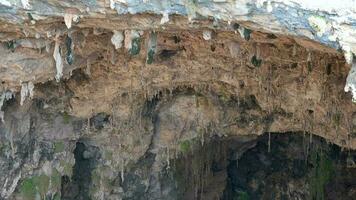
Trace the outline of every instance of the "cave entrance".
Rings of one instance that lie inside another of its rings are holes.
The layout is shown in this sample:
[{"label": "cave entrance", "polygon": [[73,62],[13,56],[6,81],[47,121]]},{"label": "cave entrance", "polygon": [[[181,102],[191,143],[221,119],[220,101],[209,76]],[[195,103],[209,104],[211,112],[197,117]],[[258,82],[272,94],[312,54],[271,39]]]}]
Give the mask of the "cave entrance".
[{"label": "cave entrance", "polygon": [[[311,144],[308,137],[298,134],[289,133],[287,134],[266,134],[257,138],[251,137],[215,138],[205,145],[192,150],[191,152],[176,160],[174,176],[177,184],[177,199],[218,199],[225,200],[270,199],[353,199],[356,194],[356,168],[347,168],[347,161],[355,152],[343,151],[335,145],[328,144],[325,140],[315,137]],[[268,151],[269,137],[271,142],[270,151]]]},{"label": "cave entrance", "polygon": [[97,164],[98,160],[100,156],[97,148],[88,145],[83,141],[78,141],[75,148],[73,152],[74,153],[75,163],[72,170],[72,177],[64,176],[62,178],[62,189],[61,187],[62,200],[86,200],[90,199],[89,195],[89,191],[92,181],[92,172],[95,168]]}]

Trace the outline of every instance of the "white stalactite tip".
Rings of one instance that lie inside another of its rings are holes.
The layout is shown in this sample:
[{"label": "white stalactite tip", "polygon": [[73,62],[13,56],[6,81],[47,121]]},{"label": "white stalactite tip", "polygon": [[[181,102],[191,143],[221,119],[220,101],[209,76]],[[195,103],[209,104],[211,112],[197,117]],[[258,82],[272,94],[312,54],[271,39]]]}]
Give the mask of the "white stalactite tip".
[{"label": "white stalactite tip", "polygon": [[25,100],[28,95],[28,84],[26,83],[22,83],[21,86],[20,97],[21,97],[20,101],[20,105],[22,106]]},{"label": "white stalactite tip", "polygon": [[110,0],[110,7],[111,9],[115,9],[115,1],[114,0]]},{"label": "white stalactite tip", "polygon": [[118,49],[122,47],[123,46],[124,36],[123,32],[122,31],[118,31],[114,30],[113,33],[114,33],[112,37],[111,36],[111,41],[112,43],[115,47],[115,49]]},{"label": "white stalactite tip", "polygon": [[267,4],[266,8],[267,12],[272,12],[273,10],[273,6],[271,5],[271,1],[268,1]]},{"label": "white stalactite tip", "polygon": [[34,84],[31,82],[25,82],[27,83],[22,83],[21,86],[21,90],[20,95],[21,97],[20,102],[21,107],[27,98],[28,96],[31,100],[33,98],[34,92]]},{"label": "white stalactite tip", "polygon": [[59,45],[60,45],[58,39],[59,41],[58,34],[56,37],[55,46],[53,54],[53,57],[55,61],[56,65],[56,74],[55,78],[58,83],[63,75],[63,64],[61,54],[60,56]]},{"label": "white stalactite tip", "polygon": [[21,3],[24,9],[31,9],[30,5],[29,0],[21,0]]},{"label": "white stalactite tip", "polygon": [[28,94],[31,100],[33,98],[34,92],[34,84],[32,82],[28,82],[28,87],[27,85],[28,89]]},{"label": "white stalactite tip", "polygon": [[160,24],[165,24],[165,23],[169,22],[169,16],[168,12],[164,12],[161,19]]},{"label": "white stalactite tip", "polygon": [[203,38],[206,40],[211,40],[212,36],[212,31],[208,30],[204,30],[203,33]]},{"label": "white stalactite tip", "polygon": [[64,16],[64,21],[68,29],[70,29],[72,27],[72,23],[73,21],[78,22],[79,20],[79,16],[78,16],[74,14],[69,13],[65,13]]}]

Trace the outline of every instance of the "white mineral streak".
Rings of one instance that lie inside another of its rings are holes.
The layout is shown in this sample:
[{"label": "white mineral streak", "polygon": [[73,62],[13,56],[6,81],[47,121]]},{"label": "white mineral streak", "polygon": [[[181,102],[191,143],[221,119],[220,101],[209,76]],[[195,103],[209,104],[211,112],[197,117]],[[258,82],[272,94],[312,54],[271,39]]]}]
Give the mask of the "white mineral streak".
[{"label": "white mineral streak", "polygon": [[15,190],[19,181],[21,178],[21,170],[20,172],[12,181],[12,183],[7,177],[4,184],[2,188],[1,195],[3,197],[6,199],[10,197],[10,196]]},{"label": "white mineral streak", "polygon": [[64,20],[65,24],[69,30],[72,26],[72,22],[78,22],[79,20],[79,16],[75,14],[67,13],[65,13],[64,16]]},{"label": "white mineral streak", "polygon": [[55,78],[58,83],[63,75],[63,65],[62,58],[60,53],[60,49],[59,34],[57,34],[55,41],[55,49],[54,47],[53,57],[55,61],[56,65],[56,74]]},{"label": "white mineral streak", "polygon": [[212,36],[212,32],[209,30],[204,30],[203,33],[203,38],[206,40],[211,40]]},{"label": "white mineral streak", "polygon": [[164,11],[161,19],[160,24],[164,24],[168,22],[169,22],[169,14],[166,10],[165,13]]},{"label": "white mineral streak", "polygon": [[116,5],[115,7],[116,3],[120,3],[125,4],[127,3],[126,0],[110,0],[110,7],[111,9],[115,9]]},{"label": "white mineral streak", "polygon": [[64,20],[65,24],[69,30],[71,28],[73,19],[75,15],[70,13],[65,13],[64,16]]},{"label": "white mineral streak", "polygon": [[348,75],[347,78],[345,88],[344,87],[345,92],[351,92],[353,97],[352,99],[354,103],[355,101],[356,103],[356,61],[354,58],[352,64],[352,65]]},{"label": "white mineral streak", "polygon": [[30,5],[29,0],[21,0],[21,3],[24,9],[30,9]]},{"label": "white mineral streak", "polygon": [[115,49],[118,49],[122,47],[123,46],[124,36],[122,31],[118,31],[114,30],[113,33],[114,33],[112,37],[111,36],[111,41],[112,43],[115,47]]},{"label": "white mineral streak", "polygon": [[110,0],[110,7],[111,9],[115,9],[115,1],[114,0]]},{"label": "white mineral streak", "polygon": [[9,2],[10,1],[5,0],[0,0],[0,4],[10,7],[13,5]]},{"label": "white mineral streak", "polygon": [[273,7],[270,0],[269,2],[268,0],[267,4],[267,8],[266,6],[267,12],[272,12],[273,11]]},{"label": "white mineral streak", "polygon": [[90,59],[88,59],[86,65],[85,73],[90,77],[91,75],[91,63]]},{"label": "white mineral streak", "polygon": [[21,96],[20,105],[22,106],[25,100],[28,95],[28,87],[27,83],[22,83],[21,87],[20,98]]},{"label": "white mineral streak", "polygon": [[323,17],[317,16],[310,16],[308,19],[309,23],[314,29],[319,37],[322,37],[324,33],[325,33],[331,29],[331,24],[326,21]]},{"label": "white mineral streak", "polygon": [[31,100],[33,98],[34,84],[31,82],[27,82],[29,83],[22,83],[21,86],[20,98],[21,97],[20,103],[21,107],[28,96]]},{"label": "white mineral streak", "polygon": [[28,91],[28,95],[30,99],[32,99],[34,94],[34,84],[32,82],[28,82],[28,86],[27,87]]}]

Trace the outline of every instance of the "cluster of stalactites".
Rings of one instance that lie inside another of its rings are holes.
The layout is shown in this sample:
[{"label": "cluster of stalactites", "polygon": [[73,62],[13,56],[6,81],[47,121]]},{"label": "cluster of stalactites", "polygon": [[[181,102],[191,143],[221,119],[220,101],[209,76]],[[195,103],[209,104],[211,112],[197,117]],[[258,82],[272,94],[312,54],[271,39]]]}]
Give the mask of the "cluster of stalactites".
[{"label": "cluster of stalactites", "polygon": [[[144,33],[143,31],[131,30],[120,31],[118,30],[114,30],[111,39],[111,43],[114,45],[115,49],[119,49],[123,47],[125,47],[131,55],[136,55],[140,52],[141,44],[141,37],[142,37]],[[147,50],[146,64],[151,64],[153,61],[153,57],[156,52],[157,42],[157,35],[154,31],[149,34]]]}]

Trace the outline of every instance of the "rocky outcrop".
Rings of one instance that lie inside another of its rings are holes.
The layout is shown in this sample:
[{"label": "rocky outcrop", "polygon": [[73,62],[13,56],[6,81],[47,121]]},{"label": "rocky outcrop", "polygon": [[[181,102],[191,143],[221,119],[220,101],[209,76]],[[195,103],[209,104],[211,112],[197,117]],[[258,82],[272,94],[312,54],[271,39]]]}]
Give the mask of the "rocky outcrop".
[{"label": "rocky outcrop", "polygon": [[[211,154],[214,158],[203,158],[209,163],[220,155],[208,145],[217,138],[250,138],[236,143],[244,152],[254,138],[263,134],[273,132],[277,133],[294,132],[307,137],[309,142],[313,143],[315,135],[350,151],[356,148],[356,122],[355,107],[351,100],[351,94],[343,91],[354,90],[353,57],[355,51],[355,2],[351,0],[332,7],[305,1],[156,1],[14,1],[0,0],[0,53],[0,92],[0,117],[2,121],[0,125],[0,197],[6,199],[138,199],[179,198],[182,191],[173,188],[174,180],[162,178],[162,173],[171,173],[177,161],[195,146],[201,147],[202,151],[212,150]],[[221,176],[220,185],[212,185],[211,193],[223,195],[227,174]],[[208,170],[197,163],[195,170]],[[198,191],[187,191],[183,195],[191,195]],[[227,159],[220,164],[227,168]]]}]

